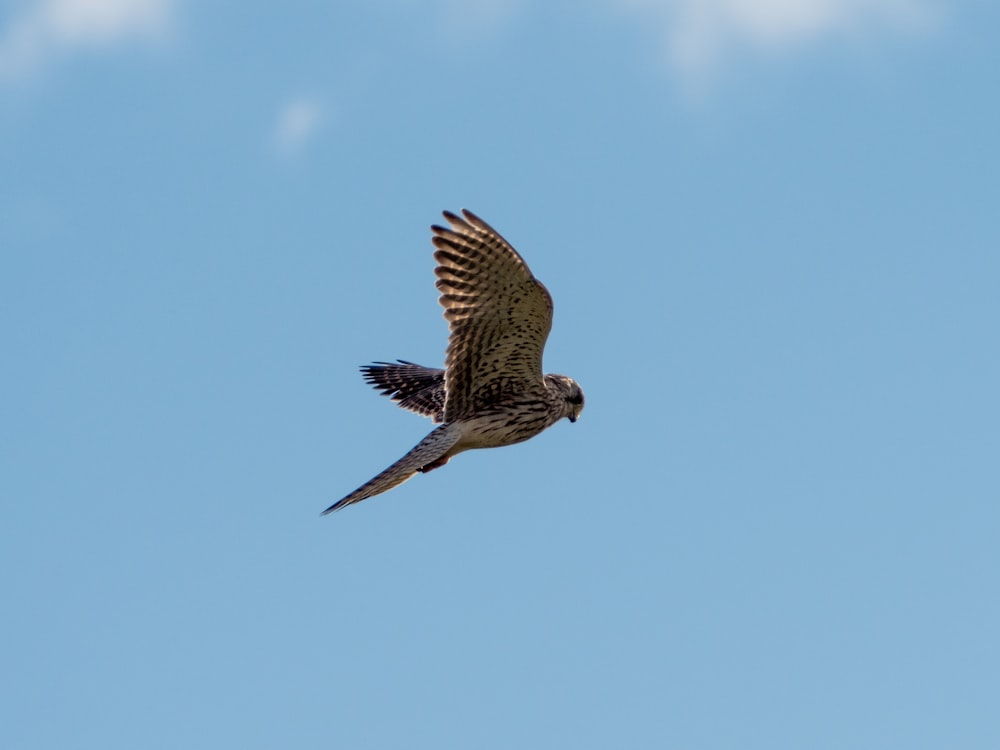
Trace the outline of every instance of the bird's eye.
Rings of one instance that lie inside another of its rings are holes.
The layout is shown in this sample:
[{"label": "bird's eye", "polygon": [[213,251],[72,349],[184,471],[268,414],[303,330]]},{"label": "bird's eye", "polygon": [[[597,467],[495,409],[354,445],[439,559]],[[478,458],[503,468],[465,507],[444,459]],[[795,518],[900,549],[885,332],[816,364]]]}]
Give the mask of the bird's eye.
[{"label": "bird's eye", "polygon": [[583,403],[583,396],[581,392],[575,392],[570,395],[567,399],[568,403],[575,405],[579,405]]}]

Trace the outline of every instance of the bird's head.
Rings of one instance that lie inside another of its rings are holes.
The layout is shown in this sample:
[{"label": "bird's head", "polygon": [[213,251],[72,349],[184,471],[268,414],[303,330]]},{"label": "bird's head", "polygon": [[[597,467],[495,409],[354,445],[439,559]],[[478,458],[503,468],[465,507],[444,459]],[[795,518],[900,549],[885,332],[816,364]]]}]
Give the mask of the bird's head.
[{"label": "bird's head", "polygon": [[546,386],[561,399],[563,408],[563,416],[574,422],[578,419],[583,410],[585,401],[583,392],[579,385],[573,379],[563,375],[550,374],[545,376]]}]

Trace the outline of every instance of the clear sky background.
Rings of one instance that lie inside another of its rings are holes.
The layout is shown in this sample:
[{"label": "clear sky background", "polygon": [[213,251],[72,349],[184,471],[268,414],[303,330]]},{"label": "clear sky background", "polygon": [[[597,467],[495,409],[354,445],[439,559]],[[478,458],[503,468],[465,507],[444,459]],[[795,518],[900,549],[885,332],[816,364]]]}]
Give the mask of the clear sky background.
[{"label": "clear sky background", "polygon": [[[939,0],[390,0],[262,3],[167,0],[25,0],[3,3],[0,15],[0,323],[2,335],[0,747],[39,748],[665,748],[683,750],[1000,748],[1000,212],[1000,5]],[[447,338],[434,287],[428,225],[464,206],[484,216],[520,250],[557,304],[545,368],[577,378],[588,396],[584,416],[513,448],[463,454],[446,467],[328,518],[318,513],[402,455],[431,428],[364,385],[357,365],[397,357],[439,367]]]}]

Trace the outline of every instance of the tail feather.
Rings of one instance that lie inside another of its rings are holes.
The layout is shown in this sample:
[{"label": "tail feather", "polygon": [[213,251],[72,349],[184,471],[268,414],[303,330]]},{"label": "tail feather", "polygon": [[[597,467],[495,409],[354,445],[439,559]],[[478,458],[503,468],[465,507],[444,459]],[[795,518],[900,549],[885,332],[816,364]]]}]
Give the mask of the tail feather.
[{"label": "tail feather", "polygon": [[435,429],[402,458],[356,490],[323,511],[322,515],[328,514],[347,506],[387,491],[403,483],[420,471],[433,469],[447,461],[448,453],[458,441],[461,435],[460,427],[454,423]]}]

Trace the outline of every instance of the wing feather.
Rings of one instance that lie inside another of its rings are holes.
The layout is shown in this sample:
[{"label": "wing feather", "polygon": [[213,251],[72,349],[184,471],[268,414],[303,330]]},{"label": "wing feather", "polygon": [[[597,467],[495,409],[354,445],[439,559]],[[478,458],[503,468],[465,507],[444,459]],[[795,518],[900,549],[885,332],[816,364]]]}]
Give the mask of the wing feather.
[{"label": "wing feather", "polygon": [[450,334],[446,357],[444,420],[448,422],[472,415],[500,401],[508,394],[545,390],[542,375],[542,354],[552,323],[553,305],[548,291],[532,274],[524,260],[504,238],[485,222],[470,211],[464,210],[462,218],[449,212],[442,213],[451,227],[432,226],[437,282],[444,316],[449,322]]},{"label": "wing feather", "polygon": [[397,363],[379,362],[361,367],[365,381],[390,398],[400,406],[423,416],[431,417],[434,422],[440,423],[443,419],[445,397],[444,370],[424,367],[404,360],[397,360]]}]

